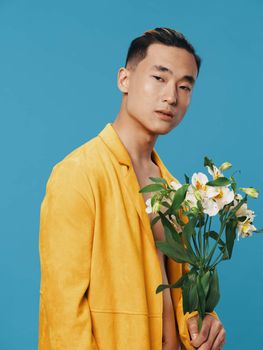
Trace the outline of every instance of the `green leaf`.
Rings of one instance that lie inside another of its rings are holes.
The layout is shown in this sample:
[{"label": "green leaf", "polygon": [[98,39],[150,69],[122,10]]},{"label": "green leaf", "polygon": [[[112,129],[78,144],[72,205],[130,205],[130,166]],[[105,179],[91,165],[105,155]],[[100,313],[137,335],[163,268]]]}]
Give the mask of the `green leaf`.
[{"label": "green leaf", "polygon": [[215,268],[211,273],[210,281],[210,285],[207,298],[206,299],[206,306],[205,311],[208,312],[212,312],[218,303],[220,298],[219,282],[218,278],[217,269]]},{"label": "green leaf", "polygon": [[236,238],[236,230],[237,224],[236,220],[229,220],[231,221],[227,222],[225,230],[226,240],[226,245],[228,253],[229,259],[231,258],[232,254],[233,247],[234,245],[234,241]]},{"label": "green leaf", "polygon": [[167,182],[164,178],[160,177],[149,177],[149,179],[156,183],[160,183],[167,184]]},{"label": "green leaf", "polygon": [[200,228],[198,227],[202,226],[200,227],[204,226],[205,222],[204,215],[198,215],[198,220],[196,226],[196,227]]},{"label": "green leaf", "polygon": [[204,211],[203,210],[203,207],[200,200],[197,200],[197,206],[200,212]]},{"label": "green leaf", "polygon": [[190,180],[188,176],[185,174],[184,173],[185,181],[187,184],[190,184]]},{"label": "green leaf", "polygon": [[184,283],[188,278],[188,273],[185,274],[184,274],[177,280],[178,281],[173,284],[167,284],[169,285],[162,284],[157,287],[156,292],[157,293],[158,293],[167,288],[182,288],[182,287]]},{"label": "green leaf", "polygon": [[182,232],[182,236],[187,248],[187,252],[192,262],[194,262],[196,264],[198,259],[197,258],[193,249],[191,245],[191,239],[193,235],[195,238],[196,233],[195,231],[195,227],[197,219],[196,217],[195,217],[188,221],[188,222],[184,227]]},{"label": "green leaf", "polygon": [[[219,234],[217,232],[213,231],[209,231],[205,233],[205,237],[210,237],[214,239],[215,240],[217,240],[219,236]],[[225,242],[222,242],[224,241],[220,238],[218,242],[221,246],[225,246]]]},{"label": "green leaf", "polygon": [[170,209],[170,213],[174,213],[180,206],[184,200],[186,195],[189,184],[185,184],[177,190],[174,195],[172,204]]},{"label": "green leaf", "polygon": [[190,289],[188,284],[184,284],[182,288],[182,293],[183,305],[183,309],[184,315],[186,312],[190,312],[189,301],[189,291]]},{"label": "green leaf", "polygon": [[157,192],[156,194],[152,196],[151,201],[151,207],[153,207],[155,203],[155,202],[157,199],[159,195]]},{"label": "green leaf", "polygon": [[245,194],[244,198],[234,207],[235,208],[231,210],[229,216],[230,218],[230,216],[234,216],[234,215],[237,211],[243,204],[243,203],[247,202],[247,194]]},{"label": "green leaf", "polygon": [[[197,265],[197,259],[191,246],[189,241],[185,242],[187,249],[185,248],[181,239],[179,235],[172,224],[171,223],[165,216],[162,212],[159,212],[164,230],[166,240],[176,251],[180,259],[185,259],[185,261],[189,262],[193,265]],[[193,227],[191,228],[191,226],[187,224],[187,228],[185,232],[184,240],[190,240],[189,238],[191,234],[191,230]]]},{"label": "green leaf", "polygon": [[263,229],[256,229],[258,230],[254,230],[253,232],[263,232]]},{"label": "green leaf", "polygon": [[210,167],[211,170],[213,170],[213,166],[214,164],[211,158],[210,160],[209,158],[205,156],[204,159],[204,166],[206,166]]},{"label": "green leaf", "polygon": [[238,219],[237,220],[241,222],[243,222],[248,218],[245,216],[240,216],[236,218]]},{"label": "green leaf", "polygon": [[197,310],[198,306],[198,291],[196,283],[191,283],[189,286],[189,291],[188,295],[189,299],[188,303],[189,305],[189,313],[191,313],[193,311]]},{"label": "green leaf", "polygon": [[201,281],[201,276],[198,276],[197,279],[197,286],[198,300],[200,315],[202,318],[203,319],[205,315],[206,299],[206,298]]},{"label": "green leaf", "polygon": [[158,216],[154,217],[151,221],[151,227],[153,227],[158,221],[159,219],[160,221],[160,216]]},{"label": "green leaf", "polygon": [[152,192],[154,192],[159,191],[164,189],[162,185],[158,184],[151,184],[149,185],[148,185],[144,187],[139,190],[139,193]]},{"label": "green leaf", "polygon": [[172,259],[179,263],[188,262],[189,262],[189,258],[184,249],[178,245],[173,246],[167,242],[163,241],[155,241],[155,244],[160,251],[161,251],[166,255]]},{"label": "green leaf", "polygon": [[228,260],[230,258],[228,252],[227,248],[226,246],[222,247],[224,246],[219,246],[219,248],[222,252],[223,250],[222,260]]},{"label": "green leaf", "polygon": [[210,270],[208,270],[208,271],[204,273],[201,277],[201,281],[202,287],[206,298],[209,289],[210,275]]},{"label": "green leaf", "polygon": [[187,280],[188,282],[189,275],[191,275],[191,271],[188,271],[190,272],[184,274],[173,284],[172,285],[171,289],[172,288],[182,288],[182,287]]},{"label": "green leaf", "polygon": [[164,289],[172,287],[168,284],[162,284],[158,286],[155,293],[158,294],[158,293],[163,291]]},{"label": "green leaf", "polygon": [[224,177],[218,177],[217,179],[210,181],[205,184],[208,186],[225,186],[231,184],[231,182],[228,178]]},{"label": "green leaf", "polygon": [[191,298],[190,296],[191,285],[192,286],[196,285],[196,278],[197,270],[194,268],[193,268],[186,274],[187,276],[182,286],[182,293],[183,305],[183,309],[184,313],[193,311],[191,309],[193,306],[195,302],[194,297],[194,292],[192,289],[191,293]]},{"label": "green leaf", "polygon": [[170,235],[173,239],[173,240],[177,242],[177,244],[183,247],[183,244],[179,235],[175,228],[170,221],[166,218],[165,214],[160,211],[159,213],[163,227],[164,227],[164,231],[166,239],[168,238],[166,237],[170,238]]},{"label": "green leaf", "polygon": [[164,201],[160,203],[162,204],[162,205],[169,209],[170,208],[170,204],[168,202]]},{"label": "green leaf", "polygon": [[237,183],[233,175],[229,177],[231,178],[230,179],[232,183],[231,184],[232,190],[233,188],[234,193],[236,193],[237,185]]}]

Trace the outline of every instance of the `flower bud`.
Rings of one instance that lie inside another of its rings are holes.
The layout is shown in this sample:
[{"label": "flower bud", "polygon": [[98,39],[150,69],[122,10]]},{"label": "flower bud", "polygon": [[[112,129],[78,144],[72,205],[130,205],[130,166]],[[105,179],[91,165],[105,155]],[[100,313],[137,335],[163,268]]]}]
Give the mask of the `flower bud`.
[{"label": "flower bud", "polygon": [[248,195],[253,198],[257,198],[259,194],[259,193],[256,189],[252,187],[247,187],[249,188],[238,188],[242,191]]},{"label": "flower bud", "polygon": [[156,201],[153,206],[152,208],[152,212],[155,213],[157,213],[161,208],[161,203],[158,201]]},{"label": "flower bud", "polygon": [[[187,224],[189,221],[188,216],[184,215],[183,214],[183,208],[180,207],[178,210],[179,218],[184,224]],[[184,206],[184,210],[186,209]]]},{"label": "flower bud", "polygon": [[197,215],[199,213],[199,209],[197,207],[193,207],[192,206],[191,211],[194,215]]},{"label": "flower bud", "polygon": [[233,166],[232,165],[230,162],[225,162],[221,164],[219,168],[221,171],[228,169]]},{"label": "flower bud", "polygon": [[196,199],[202,201],[202,197],[200,192],[198,191],[194,191],[194,195]]}]

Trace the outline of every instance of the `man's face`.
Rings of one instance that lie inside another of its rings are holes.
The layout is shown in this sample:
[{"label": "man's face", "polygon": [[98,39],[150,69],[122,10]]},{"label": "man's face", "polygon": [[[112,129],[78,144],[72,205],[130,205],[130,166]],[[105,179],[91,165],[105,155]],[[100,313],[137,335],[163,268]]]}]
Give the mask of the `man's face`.
[{"label": "man's face", "polygon": [[[149,46],[146,57],[139,63],[134,71],[130,70],[128,66],[126,71],[127,75],[125,83],[126,90],[122,92],[126,92],[124,104],[126,112],[130,117],[135,119],[147,130],[151,133],[156,135],[161,134],[166,134],[179,124],[187,110],[191,98],[194,82],[197,76],[197,65],[193,55],[184,49],[154,43]],[[173,115],[169,117],[157,112],[159,110],[170,111]]]}]

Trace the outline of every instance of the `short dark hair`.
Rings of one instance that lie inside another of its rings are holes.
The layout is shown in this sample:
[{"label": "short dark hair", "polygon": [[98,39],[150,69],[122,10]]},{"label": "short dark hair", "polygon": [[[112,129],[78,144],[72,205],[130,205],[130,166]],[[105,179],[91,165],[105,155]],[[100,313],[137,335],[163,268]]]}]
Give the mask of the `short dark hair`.
[{"label": "short dark hair", "polygon": [[196,53],[194,48],[185,37],[182,33],[169,28],[162,27],[146,31],[139,37],[135,38],[131,43],[129,47],[126,59],[125,68],[129,62],[131,69],[135,69],[138,63],[145,58],[147,54],[147,50],[150,45],[154,43],[160,43],[169,46],[173,46],[185,49],[194,56],[197,65],[198,75],[201,63],[201,58]]}]

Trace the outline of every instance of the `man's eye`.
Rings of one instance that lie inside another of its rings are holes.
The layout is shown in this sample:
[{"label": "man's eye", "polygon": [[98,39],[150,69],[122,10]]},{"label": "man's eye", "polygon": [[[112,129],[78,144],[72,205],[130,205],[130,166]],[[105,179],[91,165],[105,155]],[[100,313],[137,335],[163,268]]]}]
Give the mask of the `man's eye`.
[{"label": "man's eye", "polygon": [[179,88],[183,88],[181,89],[191,91],[191,89],[187,86],[182,86]]},{"label": "man's eye", "polygon": [[162,80],[164,79],[159,76],[154,76],[152,77],[157,78],[155,79],[159,81]]}]

